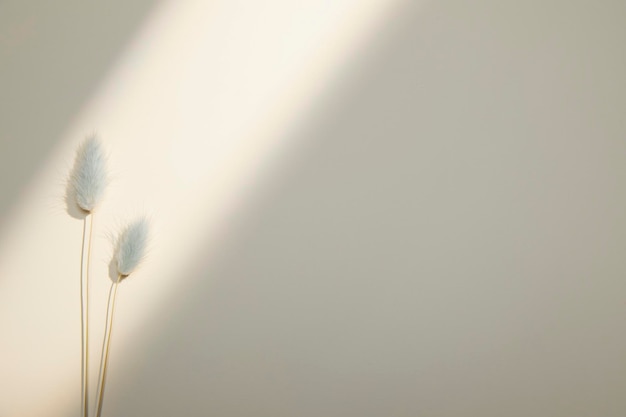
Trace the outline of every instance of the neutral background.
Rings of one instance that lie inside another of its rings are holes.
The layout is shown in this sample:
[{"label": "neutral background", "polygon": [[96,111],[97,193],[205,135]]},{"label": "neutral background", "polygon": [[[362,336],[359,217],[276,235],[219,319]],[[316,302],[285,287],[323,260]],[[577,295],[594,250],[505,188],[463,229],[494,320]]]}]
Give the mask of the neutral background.
[{"label": "neutral background", "polygon": [[135,215],[149,213],[153,223],[150,254],[140,270],[120,286],[104,416],[228,416],[623,417],[626,413],[626,122],[626,2],[605,0],[484,0],[128,1],[90,2],[0,1],[0,417],[79,417],[80,405],[79,260],[83,222],[64,200],[65,182],[78,142],[96,130],[107,147],[112,180],[105,200],[95,215],[94,261],[92,267],[92,377],[95,381],[109,280],[110,236]]}]

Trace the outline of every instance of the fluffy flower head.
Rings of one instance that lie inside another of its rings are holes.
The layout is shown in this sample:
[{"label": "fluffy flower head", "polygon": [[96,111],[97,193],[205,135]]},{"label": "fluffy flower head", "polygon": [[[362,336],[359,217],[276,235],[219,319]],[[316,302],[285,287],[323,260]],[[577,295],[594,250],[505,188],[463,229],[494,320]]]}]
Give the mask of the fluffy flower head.
[{"label": "fluffy flower head", "polygon": [[78,206],[87,212],[91,212],[102,199],[107,184],[106,159],[101,142],[96,135],[91,135],[81,144],[77,150],[75,163],[70,180],[76,199]]},{"label": "fluffy flower head", "polygon": [[117,242],[114,256],[119,274],[124,277],[130,275],[135,269],[144,257],[148,241],[149,227],[149,223],[147,219],[142,217],[125,227],[120,234]]}]

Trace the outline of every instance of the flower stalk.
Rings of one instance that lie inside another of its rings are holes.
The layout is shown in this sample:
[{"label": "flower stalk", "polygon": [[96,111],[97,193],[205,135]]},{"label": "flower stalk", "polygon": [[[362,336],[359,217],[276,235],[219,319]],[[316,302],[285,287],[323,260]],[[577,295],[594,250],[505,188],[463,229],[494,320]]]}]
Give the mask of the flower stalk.
[{"label": "flower stalk", "polygon": [[81,257],[81,353],[81,391],[82,397],[81,404],[82,416],[87,417],[88,413],[88,383],[89,377],[88,366],[89,348],[88,350],[89,330],[89,311],[88,307],[89,297],[89,275],[91,255],[91,239],[93,228],[93,215],[89,214],[84,218],[83,235],[83,241]]},{"label": "flower stalk", "polygon": [[148,231],[149,227],[147,219],[141,218],[126,227],[121,233],[117,241],[114,257],[115,264],[118,272],[117,279],[111,285],[109,293],[109,300],[107,308],[105,331],[103,342],[98,388],[96,402],[96,417],[101,417],[107,374],[112,330],[113,326],[116,297],[119,283],[133,272],[137,267],[145,255],[148,238]]},{"label": "flower stalk", "polygon": [[93,228],[94,210],[102,199],[108,181],[106,171],[106,158],[101,143],[95,135],[90,135],[77,149],[75,163],[70,176],[70,189],[75,202],[85,214],[83,229],[83,241],[81,253],[81,272],[80,277],[81,303],[81,413],[83,417],[88,417],[89,391],[89,368],[88,364],[89,352],[89,281]]},{"label": "flower stalk", "polygon": [[122,278],[120,274],[116,282],[113,282],[109,291],[109,300],[107,308],[106,319],[105,333],[103,341],[100,372],[96,401],[96,416],[99,417],[101,416],[106,380],[108,365],[110,347],[110,343],[112,331],[115,306],[118,285]]}]

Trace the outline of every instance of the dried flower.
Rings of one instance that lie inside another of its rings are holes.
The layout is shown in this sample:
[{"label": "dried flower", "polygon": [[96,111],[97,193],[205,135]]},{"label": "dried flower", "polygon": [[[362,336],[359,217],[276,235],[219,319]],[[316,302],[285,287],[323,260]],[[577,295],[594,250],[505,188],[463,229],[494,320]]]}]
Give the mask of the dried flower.
[{"label": "dried flower", "polygon": [[144,257],[148,240],[149,222],[145,217],[141,217],[123,229],[117,241],[114,258],[119,275],[118,279],[111,283],[111,287],[109,295],[109,304],[107,310],[105,333],[103,343],[103,351],[101,359],[99,382],[96,400],[96,416],[101,417],[106,382],[111,338],[117,290],[122,279],[132,273]]},{"label": "dried flower", "polygon": [[108,182],[106,170],[106,159],[101,142],[95,134],[91,134],[77,149],[75,164],[71,176],[71,184],[79,207],[88,212],[91,212],[101,200]]},{"label": "dried flower", "polygon": [[130,275],[141,261],[145,255],[148,238],[149,226],[148,220],[143,217],[125,227],[118,238],[115,253],[115,258],[119,274],[123,277]]}]

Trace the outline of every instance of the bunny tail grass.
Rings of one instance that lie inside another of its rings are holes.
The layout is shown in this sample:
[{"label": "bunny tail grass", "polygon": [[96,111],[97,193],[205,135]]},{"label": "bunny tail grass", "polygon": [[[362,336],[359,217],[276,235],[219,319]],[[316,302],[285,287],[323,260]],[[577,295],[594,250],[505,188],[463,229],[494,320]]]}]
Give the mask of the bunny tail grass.
[{"label": "bunny tail grass", "polygon": [[83,417],[88,417],[88,383],[89,379],[88,374],[88,363],[89,351],[88,347],[89,333],[88,325],[89,321],[88,317],[89,309],[89,275],[91,252],[91,246],[93,226],[93,215],[89,214],[84,218],[83,241],[81,256],[81,274],[80,278],[81,298],[81,390],[81,412]]},{"label": "bunny tail grass", "polygon": [[84,220],[83,245],[81,256],[81,316],[82,340],[81,347],[82,365],[82,402],[81,406],[83,417],[87,417],[88,413],[88,344],[89,340],[88,331],[89,322],[88,318],[89,306],[89,277],[91,246],[93,226],[93,210],[102,198],[107,183],[106,166],[106,160],[100,140],[94,135],[90,135],[77,149],[74,166],[70,175],[70,186],[78,206],[87,213]]},{"label": "bunny tail grass", "polygon": [[77,203],[80,208],[90,213],[102,199],[107,184],[106,159],[101,142],[95,134],[88,137],[77,149],[75,162],[70,179]]},{"label": "bunny tail grass", "polygon": [[105,331],[103,342],[99,379],[96,402],[96,417],[100,417],[102,409],[108,366],[111,336],[112,332],[116,297],[118,286],[122,279],[131,274],[135,269],[144,257],[148,239],[149,224],[147,219],[143,217],[125,227],[122,231],[117,241],[114,256],[115,263],[119,274],[116,281],[111,284],[111,288],[109,294]]},{"label": "bunny tail grass", "polygon": [[115,257],[117,269],[122,278],[131,274],[142,260],[145,254],[148,239],[149,223],[145,217],[142,217],[127,226],[121,233],[117,241],[115,253]]},{"label": "bunny tail grass", "polygon": [[98,387],[96,401],[96,416],[99,417],[101,416],[106,380],[108,365],[110,341],[112,332],[113,321],[116,297],[118,285],[122,278],[121,274],[116,281],[112,283],[109,293],[109,300],[107,308],[105,332],[103,343],[101,361]]}]

